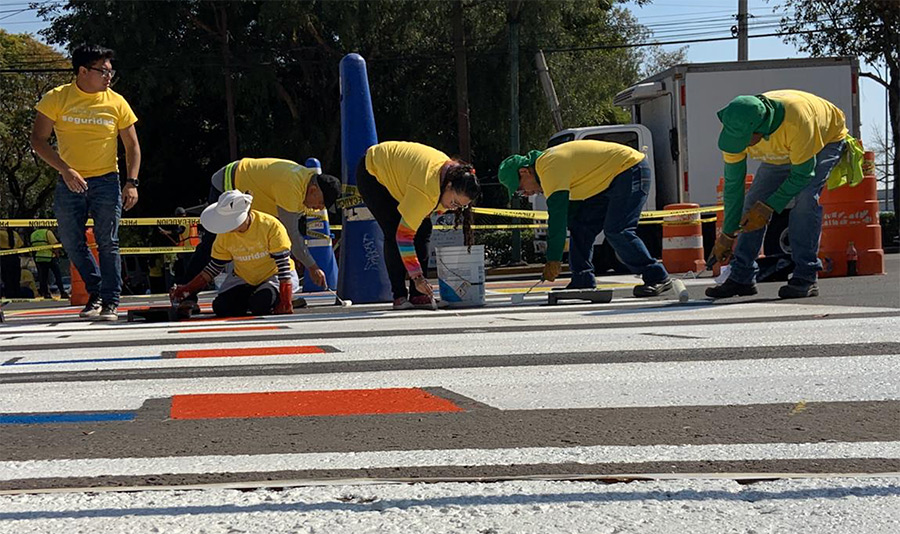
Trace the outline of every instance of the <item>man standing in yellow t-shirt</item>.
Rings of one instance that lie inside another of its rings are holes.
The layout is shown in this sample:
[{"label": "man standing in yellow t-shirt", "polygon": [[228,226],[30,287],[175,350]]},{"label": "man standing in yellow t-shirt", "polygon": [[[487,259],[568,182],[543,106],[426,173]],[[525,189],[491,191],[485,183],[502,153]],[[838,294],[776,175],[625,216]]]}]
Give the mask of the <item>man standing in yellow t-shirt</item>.
[{"label": "man standing in yellow t-shirt", "polygon": [[[818,295],[817,272],[823,267],[817,255],[822,226],[822,208],[819,204],[819,195],[831,171],[840,159],[848,133],[843,112],[832,103],[812,94],[796,90],[776,90],[753,96],[739,95],[717,114],[723,126],[717,143],[724,156],[724,223],[711,255],[718,262],[725,263],[733,257],[729,277],[724,283],[706,290],[706,295],[713,298],[756,295],[755,279],[759,269],[756,260],[764,238],[766,226],[774,212],[781,212],[794,199],[788,229],[794,268],[789,283],[778,290],[780,298],[804,298]],[[762,160],[745,198],[744,189],[747,156]]]},{"label": "man standing in yellow t-shirt", "polygon": [[[59,238],[68,256],[84,280],[89,299],[79,316],[112,321],[117,320],[117,309],[122,284],[118,237],[118,229],[122,208],[129,210],[137,203],[141,154],[134,124],[138,121],[126,100],[109,87],[115,72],[111,64],[114,51],[95,45],[85,45],[72,52],[72,64],[76,76],[74,81],[50,90],[36,106],[37,113],[31,135],[31,145],[40,157],[60,173],[55,192],[54,208],[59,227]],[[85,236],[85,225],[89,216],[94,218],[94,233],[99,251],[99,268],[88,248]],[[120,190],[117,156],[117,138],[121,138],[126,152],[126,185]],[[57,138],[58,152],[48,142],[54,131]]]}]

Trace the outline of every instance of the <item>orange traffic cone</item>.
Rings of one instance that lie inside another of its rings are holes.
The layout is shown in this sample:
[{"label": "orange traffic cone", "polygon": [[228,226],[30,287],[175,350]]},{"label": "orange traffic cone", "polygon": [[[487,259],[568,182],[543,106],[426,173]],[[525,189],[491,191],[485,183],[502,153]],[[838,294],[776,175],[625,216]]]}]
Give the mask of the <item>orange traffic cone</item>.
[{"label": "orange traffic cone", "polygon": [[[89,297],[83,279],[74,264],[70,262],[70,276],[71,282],[70,301],[70,305],[77,306],[82,306],[88,303]],[[88,228],[85,233],[87,244],[99,265],[99,253],[97,249],[92,227]]]}]

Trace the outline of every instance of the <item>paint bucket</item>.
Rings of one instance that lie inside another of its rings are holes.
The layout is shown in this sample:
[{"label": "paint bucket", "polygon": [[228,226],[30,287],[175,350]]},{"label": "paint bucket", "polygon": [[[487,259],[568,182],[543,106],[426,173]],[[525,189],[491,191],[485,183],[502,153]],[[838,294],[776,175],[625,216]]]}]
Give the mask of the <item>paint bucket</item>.
[{"label": "paint bucket", "polygon": [[484,245],[473,245],[470,253],[467,246],[437,247],[437,271],[439,282],[440,299],[452,307],[472,307],[485,305],[485,294]]}]

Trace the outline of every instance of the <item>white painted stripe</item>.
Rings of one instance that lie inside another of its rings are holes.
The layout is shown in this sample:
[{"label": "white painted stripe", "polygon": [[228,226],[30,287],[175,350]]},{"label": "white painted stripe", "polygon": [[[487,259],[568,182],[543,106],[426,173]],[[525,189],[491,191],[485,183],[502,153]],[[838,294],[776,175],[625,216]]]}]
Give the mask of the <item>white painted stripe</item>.
[{"label": "white painted stripe", "polygon": [[900,399],[900,356],[895,355],[831,358],[794,358],[754,360],[561,365],[524,367],[427,369],[396,371],[248,377],[217,377],[95,382],[60,382],[7,384],[0,387],[0,414],[139,409],[147,399],[165,398],[178,394],[205,394],[420,387],[441,387],[496,408],[507,410],[681,406],[707,406],[818,402],[880,401]]},{"label": "white painted stripe", "polygon": [[667,237],[662,239],[663,250],[694,249],[703,249],[702,236],[688,236],[686,237]]},{"label": "white painted stripe", "polygon": [[318,453],[140,458],[12,461],[0,462],[0,480],[111,476],[140,476],[166,474],[231,473],[308,470],[365,469],[460,466],[592,464],[611,463],[719,461],[865,459],[869,458],[900,459],[900,442],[844,442],[791,444],[783,443],[753,444],[558,447],[502,449],[470,449],[383,451],[339,453]]}]

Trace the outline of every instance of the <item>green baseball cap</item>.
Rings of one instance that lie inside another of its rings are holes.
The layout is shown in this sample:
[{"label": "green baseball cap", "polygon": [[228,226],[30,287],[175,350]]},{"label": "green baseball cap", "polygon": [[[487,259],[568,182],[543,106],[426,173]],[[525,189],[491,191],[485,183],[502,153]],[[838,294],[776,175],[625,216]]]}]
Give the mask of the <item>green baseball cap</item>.
[{"label": "green baseball cap", "polygon": [[524,155],[512,155],[508,157],[500,164],[498,172],[498,180],[507,188],[510,199],[519,187],[519,178],[518,169],[534,166],[536,160],[544,153],[541,151],[533,150]]},{"label": "green baseball cap", "polygon": [[724,108],[716,113],[722,125],[722,129],[718,139],[718,148],[724,152],[731,153],[740,153],[748,147],[753,133],[766,122],[767,109],[761,100],[755,96],[743,95],[735,98]]}]

